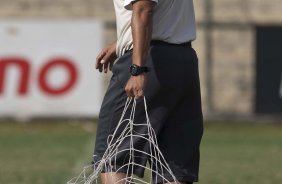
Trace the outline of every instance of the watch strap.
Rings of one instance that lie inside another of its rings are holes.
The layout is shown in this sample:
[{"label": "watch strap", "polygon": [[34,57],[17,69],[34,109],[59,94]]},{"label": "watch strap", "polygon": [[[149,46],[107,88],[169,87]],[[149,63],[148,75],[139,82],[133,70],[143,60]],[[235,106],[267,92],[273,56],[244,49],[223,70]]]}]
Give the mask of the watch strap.
[{"label": "watch strap", "polygon": [[139,74],[144,73],[148,72],[148,67],[143,66],[139,66],[135,64],[132,64],[130,67],[130,71],[131,75],[136,76],[141,75]]}]

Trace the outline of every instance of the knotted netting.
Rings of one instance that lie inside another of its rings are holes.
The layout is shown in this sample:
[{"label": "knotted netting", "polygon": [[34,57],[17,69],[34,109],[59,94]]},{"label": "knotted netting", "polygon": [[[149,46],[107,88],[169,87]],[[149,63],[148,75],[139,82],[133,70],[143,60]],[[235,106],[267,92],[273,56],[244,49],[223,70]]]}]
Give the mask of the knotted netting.
[{"label": "knotted netting", "polygon": [[[86,166],[78,176],[71,179],[67,184],[97,184],[101,182],[99,178],[102,171],[108,173],[118,173],[122,171],[127,176],[114,183],[110,183],[105,180],[105,184],[140,184],[163,183],[171,183],[171,178],[174,182],[179,183],[170,168],[158,146],[156,134],[151,125],[148,114],[146,100],[144,96],[144,102],[146,121],[143,123],[136,124],[134,120],[136,107],[137,102],[135,98],[128,98],[126,102],[119,122],[113,134],[108,137],[107,144],[107,148],[102,158],[91,165]],[[147,180],[146,180],[134,175],[134,168],[140,167],[150,174]],[[134,138],[142,139],[146,144],[148,148],[146,151],[136,148],[134,142]],[[117,155],[126,151],[128,157],[121,167],[117,167]],[[148,165],[142,165],[135,161],[141,157],[147,158],[150,164]],[[134,127],[140,127],[145,128],[146,131],[141,133],[137,131],[136,132]],[[123,142],[129,139],[129,146],[125,148],[122,147]],[[130,114],[129,118],[125,118],[125,113],[130,110]],[[169,174],[170,181],[167,179]],[[132,103],[131,109],[129,108]],[[114,174],[110,175],[114,177]]]}]

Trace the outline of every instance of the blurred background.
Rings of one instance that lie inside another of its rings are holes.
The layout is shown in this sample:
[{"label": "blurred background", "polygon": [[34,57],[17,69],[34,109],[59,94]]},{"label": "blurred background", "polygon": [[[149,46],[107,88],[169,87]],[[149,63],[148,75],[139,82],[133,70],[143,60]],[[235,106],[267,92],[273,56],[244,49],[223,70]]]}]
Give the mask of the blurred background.
[{"label": "blurred background", "polygon": [[[17,183],[36,184],[65,183],[80,172],[84,166],[91,163],[94,144],[98,112],[111,74],[99,74],[94,68],[96,55],[102,48],[116,39],[114,10],[112,0],[58,0],[54,1],[42,0],[0,0],[0,166],[0,183],[13,184]],[[276,184],[282,182],[282,53],[282,5],[280,0],[194,0],[197,20],[197,40],[192,44],[198,53],[200,69],[202,100],[205,123],[205,133],[201,147],[202,155],[200,173],[200,184],[210,183],[215,184]]]}]

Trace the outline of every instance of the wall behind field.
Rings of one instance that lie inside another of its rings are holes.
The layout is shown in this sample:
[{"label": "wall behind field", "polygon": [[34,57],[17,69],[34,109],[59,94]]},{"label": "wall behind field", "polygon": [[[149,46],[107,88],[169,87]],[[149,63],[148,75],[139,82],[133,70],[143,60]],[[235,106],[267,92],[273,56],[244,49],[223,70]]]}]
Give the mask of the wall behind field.
[{"label": "wall behind field", "polygon": [[[257,63],[256,52],[256,30],[257,26],[282,26],[282,13],[281,11],[282,5],[279,0],[272,0],[268,1],[258,0],[198,0],[193,2],[195,2],[198,25],[198,40],[194,43],[199,54],[201,70],[203,101],[205,112],[210,117],[217,115],[236,115],[248,117],[252,117],[256,115],[256,77],[257,73],[256,68]],[[209,34],[210,43],[206,41]]]},{"label": "wall behind field", "polygon": [[[226,114],[245,115],[254,115],[255,97],[256,92],[255,87],[256,66],[255,33],[255,25],[282,25],[282,15],[281,11],[282,7],[280,0],[269,0],[267,1],[259,0],[194,0],[198,25],[198,38],[193,44],[198,53],[200,66],[200,71],[202,86],[202,96],[204,113],[209,117],[216,115]],[[115,39],[115,17],[113,7],[112,0],[59,0],[55,1],[45,0],[0,0],[0,19],[41,19],[55,20],[66,19],[97,19],[105,21],[105,45]]]},{"label": "wall behind field", "polygon": [[[46,19],[50,20],[81,19],[97,19],[109,22],[113,22],[115,20],[115,16],[113,6],[111,0],[58,0],[54,1],[42,0],[12,0],[14,1],[6,0],[0,0],[0,18],[3,19],[7,18],[12,19]],[[106,29],[105,32],[106,43],[115,38],[115,34],[113,30]]]}]

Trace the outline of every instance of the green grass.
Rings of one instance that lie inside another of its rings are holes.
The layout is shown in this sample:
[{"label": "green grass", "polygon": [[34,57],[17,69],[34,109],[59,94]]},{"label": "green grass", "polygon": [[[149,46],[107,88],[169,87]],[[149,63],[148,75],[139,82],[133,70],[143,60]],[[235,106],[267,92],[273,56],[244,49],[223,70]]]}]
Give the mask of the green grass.
[{"label": "green grass", "polygon": [[[25,124],[0,122],[0,184],[63,184],[71,178],[79,173],[83,166],[89,164],[91,159],[96,128],[94,123],[29,123]],[[201,153],[200,184],[274,184],[281,183],[282,179],[282,126],[270,124],[238,124],[207,123],[205,127],[205,132],[201,148]]]},{"label": "green grass", "polygon": [[202,153],[200,181],[200,184],[274,184],[282,183],[282,126],[270,124],[224,124],[207,124],[201,148]]},{"label": "green grass", "polygon": [[80,171],[84,164],[90,164],[92,153],[95,127],[87,126],[89,127],[82,126],[78,124],[57,124],[53,123],[35,124],[11,124],[5,123],[0,125],[0,183],[7,184],[56,184],[65,183],[69,179]]}]

